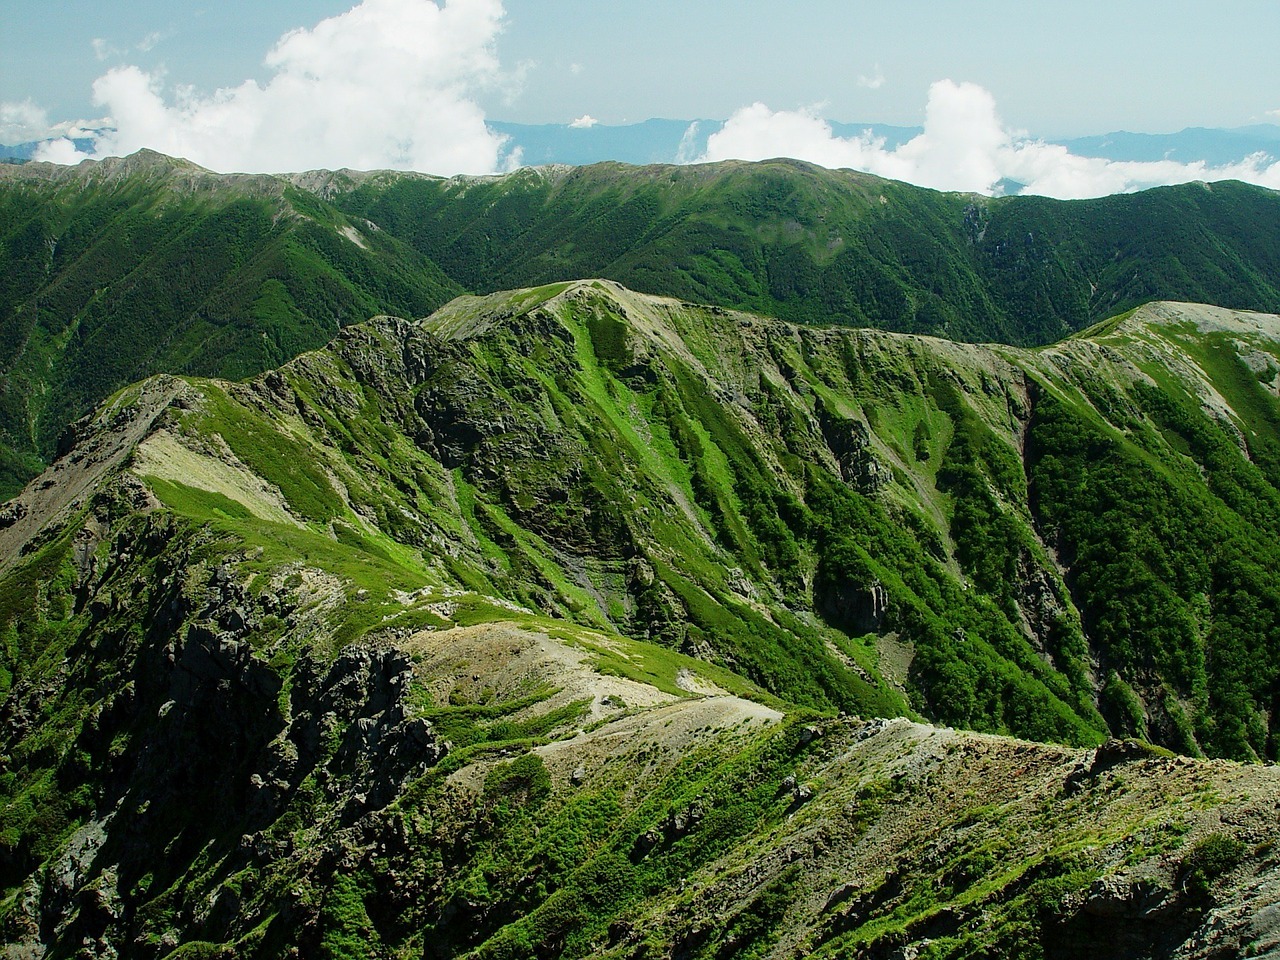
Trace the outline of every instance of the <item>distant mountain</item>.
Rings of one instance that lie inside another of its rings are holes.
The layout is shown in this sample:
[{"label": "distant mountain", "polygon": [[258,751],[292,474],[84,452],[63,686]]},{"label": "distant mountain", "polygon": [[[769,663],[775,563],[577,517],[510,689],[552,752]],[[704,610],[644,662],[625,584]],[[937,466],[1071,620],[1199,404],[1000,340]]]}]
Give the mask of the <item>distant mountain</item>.
[{"label": "distant mountain", "polygon": [[13,493],[52,456],[64,428],[113,391],[142,376],[162,372],[245,378],[328,341],[341,326],[381,313],[424,315],[456,294],[552,282],[562,276],[606,276],[640,291],[768,313],[796,322],[868,326],[975,341],[1044,344],[1150,299],[1197,300],[1239,309],[1280,310],[1280,194],[1241,184],[1190,185],[1078,203],[940,193],[864,175],[793,162],[529,168],[504,177],[439,178],[392,172],[320,171],[286,177],[221,175],[146,151],[128,159],[66,167],[37,163],[0,166],[0,405],[0,492]]},{"label": "distant mountain", "polygon": [[1120,161],[1151,161],[1171,160],[1183,163],[1202,161],[1214,167],[1239,162],[1253,155],[1261,153],[1274,159],[1280,157],[1280,125],[1261,124],[1235,129],[1187,128],[1175,134],[1137,134],[1120,131],[1098,136],[1076,138],[1056,141],[1078,155]]},{"label": "distant mountain", "polygon": [[[33,159],[40,148],[51,141],[48,140],[39,140],[10,145],[0,145],[0,162],[21,162]],[[94,148],[96,140],[92,138],[73,138],[72,142],[77,150],[86,153]]]},{"label": "distant mountain", "polygon": [[422,252],[460,284],[476,292],[544,283],[565,275],[610,277],[637,290],[752,310],[799,322],[834,322],[978,341],[1046,343],[1150,299],[1180,299],[1258,310],[1280,310],[1280,193],[1239,183],[1178,186],[1084,201],[942,193],[850,171],[832,171],[796,160],[636,168],[619,164],[527,169],[501,177],[444,179],[388,173],[355,182],[340,175],[311,182],[345,213],[370,220]]},{"label": "distant mountain", "polygon": [[[711,119],[691,120],[652,119],[632,124],[527,124],[496,120],[486,121],[491,130],[509,139],[504,154],[525,166],[556,164],[583,165],[612,161],[637,165],[692,162],[706,154],[708,138],[723,127],[724,121]],[[1065,146],[1076,155],[1120,161],[1154,161],[1167,159],[1185,163],[1202,161],[1214,166],[1239,162],[1256,153],[1280,156],[1280,125],[1259,124],[1232,129],[1188,128],[1170,135],[1122,132],[1047,141]],[[848,138],[867,134],[883,140],[886,149],[895,149],[924,131],[921,127],[883,124],[829,121],[834,135]],[[0,145],[0,159],[31,159],[43,140],[8,146]],[[77,150],[88,151],[93,147],[92,139],[74,140]]]},{"label": "distant mountain", "polygon": [[[509,149],[520,149],[522,162],[529,165],[557,163],[580,165],[612,160],[636,164],[690,162],[705,154],[708,138],[723,126],[723,120],[651,120],[639,124],[612,126],[600,124],[579,129],[568,125],[529,125],[490,121],[490,128],[510,138]],[[1214,167],[1239,162],[1257,153],[1280,157],[1280,125],[1263,124],[1233,129],[1189,128],[1170,134],[1114,132],[1103,135],[1051,140],[1080,156],[1122,161],[1174,160],[1183,163],[1202,161]],[[886,149],[895,149],[924,131],[921,127],[829,121],[834,135],[847,138],[868,134],[883,141]]]}]

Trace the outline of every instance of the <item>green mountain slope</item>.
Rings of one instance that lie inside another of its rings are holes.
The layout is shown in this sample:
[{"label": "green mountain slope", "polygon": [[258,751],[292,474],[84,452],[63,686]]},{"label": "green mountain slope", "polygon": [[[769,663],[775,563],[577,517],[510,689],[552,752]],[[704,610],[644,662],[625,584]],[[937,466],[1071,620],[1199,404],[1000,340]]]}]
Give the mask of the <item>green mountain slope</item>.
[{"label": "green mountain slope", "polygon": [[503,177],[442,179],[400,174],[329,178],[324,187],[338,206],[376,222],[429,256],[469,290],[481,291],[551,282],[570,276],[604,276],[641,291],[751,310],[798,322],[851,324],[971,340],[1042,345],[1143,302],[1167,298],[1255,310],[1280,311],[1280,194],[1240,183],[1193,184],[1074,203],[1025,196],[1000,199],[935,192],[850,171],[832,171],[788,159],[753,163],[631,167],[619,164],[527,169]]},{"label": "green mountain slope", "polygon": [[975,341],[1046,343],[1149,299],[1181,299],[1249,309],[1280,310],[1280,205],[1274,192],[1239,184],[1193,185],[1080,203],[942,194],[847,171],[829,171],[789,161],[638,168],[619,165],[524,170],[506,177],[439,179],[410,174],[317,171],[285,177],[218,175],[144,150],[131,158],[69,168],[42,164],[0,165],[0,459],[0,494],[10,495],[46,463],[62,430],[119,387],[156,372],[245,378],[323,344],[340,326],[381,313],[421,317],[455,294],[558,281],[565,276],[606,276],[642,291],[749,309],[799,322],[861,325]]},{"label": "green mountain slope", "polygon": [[261,372],[326,342],[340,326],[383,312],[426,314],[460,289],[420,255],[361,221],[350,219],[273,177],[219,176],[187,163],[144,151],[125,160],[65,168],[46,164],[0,165],[0,327],[0,489],[9,496],[42,465],[65,426],[125,384],[162,371],[240,378]]},{"label": "green mountain slope", "polygon": [[[1276,476],[1280,317],[1157,303],[1048,348],[983,347],[872,331],[808,327],[633,293],[601,280],[453,300],[423,322],[385,318],[344,329],[331,345],[244,384],[163,376],[123,390],[75,429],[76,444],[0,513],[0,928],[4,941],[34,955],[207,956],[886,956],[1209,956],[1272,949],[1280,883],[1271,827],[1280,790],[1273,768],[1194,760],[1106,735],[1135,733],[1185,751],[1274,760]],[[917,724],[909,717],[1078,745],[1050,746]]]},{"label": "green mountain slope", "polygon": [[[1280,519],[1276,328],[1271,316],[1158,304],[1042,351],[981,347],[868,331],[809,328],[639,295],[598,280],[455,301],[420,324],[390,318],[348,329],[329,347],[243,386],[192,380],[178,408],[130,454],[133,469],[163,502],[283,557],[339,542],[409,571],[403,588],[464,589],[588,627],[651,640],[726,667],[792,702],[878,716],[918,713],[936,721],[1048,740],[1091,743],[1109,731],[1141,735],[1185,752],[1274,759],[1275,622],[1280,596],[1270,579]],[[19,498],[0,541],[11,552],[38,528],[47,512]],[[339,635],[356,640],[379,608],[374,601]]]}]

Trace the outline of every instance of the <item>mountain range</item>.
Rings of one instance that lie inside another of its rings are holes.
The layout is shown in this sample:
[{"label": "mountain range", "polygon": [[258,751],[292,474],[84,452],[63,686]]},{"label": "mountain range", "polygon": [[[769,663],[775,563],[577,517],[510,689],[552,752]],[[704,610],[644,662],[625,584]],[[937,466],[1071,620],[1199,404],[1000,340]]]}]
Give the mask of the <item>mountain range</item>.
[{"label": "mountain range", "polygon": [[11,957],[1029,957],[1218,958],[1280,951],[1280,775],[1280,355],[1274,193],[1240,184],[1195,185],[1079,203],[948,195],[796,163],[532,169],[496,179],[321,171],[282,177],[226,177],[146,153],[74,169],[25,164],[0,172],[7,344],[3,384],[14,497],[0,509],[0,940]]},{"label": "mountain range", "polygon": [[65,167],[46,164],[0,165],[0,247],[7,266],[0,281],[0,322],[6,354],[0,357],[0,492],[12,494],[47,461],[67,425],[121,386],[157,371],[244,378],[325,343],[341,326],[381,313],[421,317],[463,291],[487,292],[584,276],[604,276],[643,292],[751,310],[798,322],[861,325],[975,341],[1042,345],[1153,298],[1205,302],[1232,308],[1280,312],[1280,202],[1274,192],[1237,183],[1190,185],[1084,202],[942,194],[847,171],[830,171],[793,161],[632,168],[617,164],[526,169],[503,177],[446,179],[399,173],[316,172],[285,177],[220,175],[146,151],[129,158]]},{"label": "mountain range", "polygon": [[[693,162],[707,154],[708,139],[725,125],[723,120],[690,120],[650,119],[639,123],[605,124],[588,119],[571,123],[532,124],[493,120],[486,123],[491,131],[506,138],[505,155],[518,158],[521,165],[586,165],[611,161],[637,165]],[[1171,160],[1183,163],[1203,162],[1211,166],[1233,165],[1259,153],[1274,158],[1280,151],[1280,125],[1262,123],[1235,128],[1186,128],[1175,133],[1157,134],[1116,131],[1099,135],[1046,139],[1048,143],[1064,146],[1074,155],[1123,162],[1149,162]],[[846,138],[870,135],[891,151],[923,132],[923,127],[886,124],[828,121],[833,135]],[[32,141],[0,147],[0,159],[31,160],[46,141]],[[82,137],[73,142],[78,150],[91,153],[95,140]]]}]

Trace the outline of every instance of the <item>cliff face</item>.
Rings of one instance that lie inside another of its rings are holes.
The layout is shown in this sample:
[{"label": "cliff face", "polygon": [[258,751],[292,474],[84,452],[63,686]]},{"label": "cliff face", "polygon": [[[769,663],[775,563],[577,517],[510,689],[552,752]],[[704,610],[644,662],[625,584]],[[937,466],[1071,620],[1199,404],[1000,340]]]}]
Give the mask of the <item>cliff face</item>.
[{"label": "cliff face", "polygon": [[[1221,956],[1273,947],[1280,882],[1269,835],[1280,795],[1274,768],[1200,760],[1109,736],[1140,735],[1182,752],[1274,759],[1276,518],[1278,318],[1158,303],[1043,351],[977,346],[874,332],[804,328],[587,281],[456,301],[421,323],[384,318],[346,330],[331,346],[245,384],[159,377],[121,392],[71,433],[62,457],[4,509],[0,544],[3,937],[12,956],[454,955],[979,955]],[[956,728],[1057,741],[1041,745]]]}]

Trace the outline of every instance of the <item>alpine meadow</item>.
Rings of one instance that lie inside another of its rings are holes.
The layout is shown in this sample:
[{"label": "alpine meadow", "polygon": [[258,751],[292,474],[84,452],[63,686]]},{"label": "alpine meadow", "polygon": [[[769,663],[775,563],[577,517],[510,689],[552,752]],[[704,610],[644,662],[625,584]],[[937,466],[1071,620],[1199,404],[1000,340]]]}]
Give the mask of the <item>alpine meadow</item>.
[{"label": "alpine meadow", "polygon": [[322,170],[286,175],[221,174],[146,149],[119,160],[0,163],[0,493],[0,728],[0,955],[15,958],[843,958],[1227,958],[1280,953],[1280,193],[1242,182],[1191,183],[1079,201],[947,192],[796,161],[528,167],[492,177]]}]

